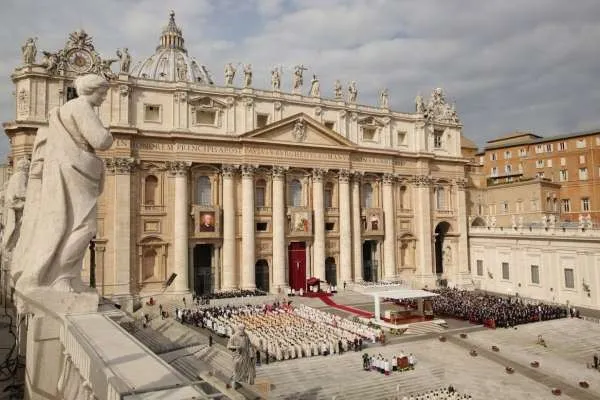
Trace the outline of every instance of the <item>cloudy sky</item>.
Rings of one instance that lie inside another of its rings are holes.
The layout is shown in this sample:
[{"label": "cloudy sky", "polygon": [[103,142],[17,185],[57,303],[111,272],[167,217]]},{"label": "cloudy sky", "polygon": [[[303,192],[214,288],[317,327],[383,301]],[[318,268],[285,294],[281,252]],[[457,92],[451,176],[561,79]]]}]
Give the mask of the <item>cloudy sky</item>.
[{"label": "cloudy sky", "polygon": [[[389,87],[392,108],[402,111],[413,111],[415,94],[428,95],[434,87],[444,87],[449,99],[456,101],[458,111],[464,125],[464,134],[481,146],[490,138],[516,130],[530,130],[545,136],[600,127],[600,1],[594,0],[484,0],[207,0],[104,0],[100,1],[48,0],[3,0],[0,27],[0,122],[14,119],[14,88],[9,76],[20,60],[20,47],[27,37],[38,36],[38,55],[44,50],[55,51],[63,47],[69,32],[82,27],[93,37],[96,48],[102,56],[114,57],[115,48],[128,47],[134,62],[153,54],[162,27],[167,23],[169,9],[175,10],[177,24],[182,28],[189,54],[208,66],[218,83],[223,83],[223,65],[228,61],[252,63],[255,73],[255,86],[269,87],[269,70],[273,65],[283,65],[285,70],[283,86],[289,89],[291,66],[302,62],[320,78],[323,96],[330,96],[335,79],[358,82],[360,103],[375,104],[379,89]],[[7,141],[3,134],[0,143],[0,160],[7,154]]]}]

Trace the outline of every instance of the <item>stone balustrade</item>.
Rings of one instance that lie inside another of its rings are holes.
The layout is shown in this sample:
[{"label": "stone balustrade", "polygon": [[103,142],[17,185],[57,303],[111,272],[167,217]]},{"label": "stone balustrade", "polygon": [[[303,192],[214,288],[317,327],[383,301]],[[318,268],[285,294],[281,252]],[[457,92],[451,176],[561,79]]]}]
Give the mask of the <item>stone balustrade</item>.
[{"label": "stone balustrade", "polygon": [[582,238],[600,238],[600,229],[593,229],[569,227],[562,227],[558,226],[552,227],[535,227],[531,226],[515,227],[492,227],[480,226],[476,227],[472,226],[469,229],[469,235],[485,235],[508,236],[516,235],[521,236],[537,236],[560,237],[571,238],[575,237]]},{"label": "stone balustrade", "polygon": [[60,314],[46,304],[36,299],[31,299],[17,292],[15,294],[21,304],[25,304],[28,315],[28,323],[24,331],[27,336],[26,355],[26,399],[81,399],[118,400],[135,395],[136,399],[153,398],[206,399],[211,398],[199,388],[199,381],[190,381],[120,327],[111,317],[122,317],[121,311]]}]

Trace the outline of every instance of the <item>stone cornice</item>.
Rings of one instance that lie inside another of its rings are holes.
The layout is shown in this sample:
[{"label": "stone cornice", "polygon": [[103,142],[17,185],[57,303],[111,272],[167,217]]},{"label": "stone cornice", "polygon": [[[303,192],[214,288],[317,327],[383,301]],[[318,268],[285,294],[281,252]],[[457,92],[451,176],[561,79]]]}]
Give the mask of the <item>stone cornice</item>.
[{"label": "stone cornice", "polygon": [[139,164],[139,160],[131,157],[116,157],[104,159],[105,167],[107,172],[113,174],[128,174],[132,173],[135,169],[135,167]]}]

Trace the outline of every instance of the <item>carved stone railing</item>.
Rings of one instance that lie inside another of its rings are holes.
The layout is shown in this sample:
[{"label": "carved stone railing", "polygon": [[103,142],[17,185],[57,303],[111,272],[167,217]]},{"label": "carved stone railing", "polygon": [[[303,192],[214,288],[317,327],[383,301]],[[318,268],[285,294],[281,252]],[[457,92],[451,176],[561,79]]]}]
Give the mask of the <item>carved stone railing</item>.
[{"label": "carved stone railing", "polygon": [[339,208],[335,207],[327,207],[325,210],[328,215],[335,215],[339,214]]},{"label": "carved stone railing", "polygon": [[191,382],[130,335],[110,318],[112,313],[123,317],[122,312],[103,313],[95,312],[68,314],[81,309],[76,304],[58,312],[53,308],[69,302],[68,294],[52,295],[51,291],[42,296],[35,292],[33,298],[16,291],[15,297],[21,309],[26,310],[28,324],[21,324],[22,343],[26,343],[26,398],[45,399],[77,399],[120,400],[126,395],[141,393],[152,393],[162,398],[186,398],[209,399],[207,395],[197,386],[198,382]]},{"label": "carved stone railing", "polygon": [[271,207],[263,206],[257,206],[255,209],[256,214],[259,215],[271,214],[272,210],[272,208]]},{"label": "carved stone railing", "polygon": [[147,205],[145,204],[141,206],[141,209],[143,213],[164,213],[166,209],[166,206],[162,205]]}]

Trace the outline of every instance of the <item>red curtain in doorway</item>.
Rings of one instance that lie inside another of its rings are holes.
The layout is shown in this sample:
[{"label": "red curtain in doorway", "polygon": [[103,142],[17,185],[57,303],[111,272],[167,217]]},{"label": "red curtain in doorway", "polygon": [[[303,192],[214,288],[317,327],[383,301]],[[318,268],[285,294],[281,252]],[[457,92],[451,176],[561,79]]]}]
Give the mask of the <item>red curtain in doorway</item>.
[{"label": "red curtain in doorway", "polygon": [[288,249],[289,271],[289,284],[292,289],[298,290],[301,288],[306,290],[306,246],[305,242],[290,242]]}]

